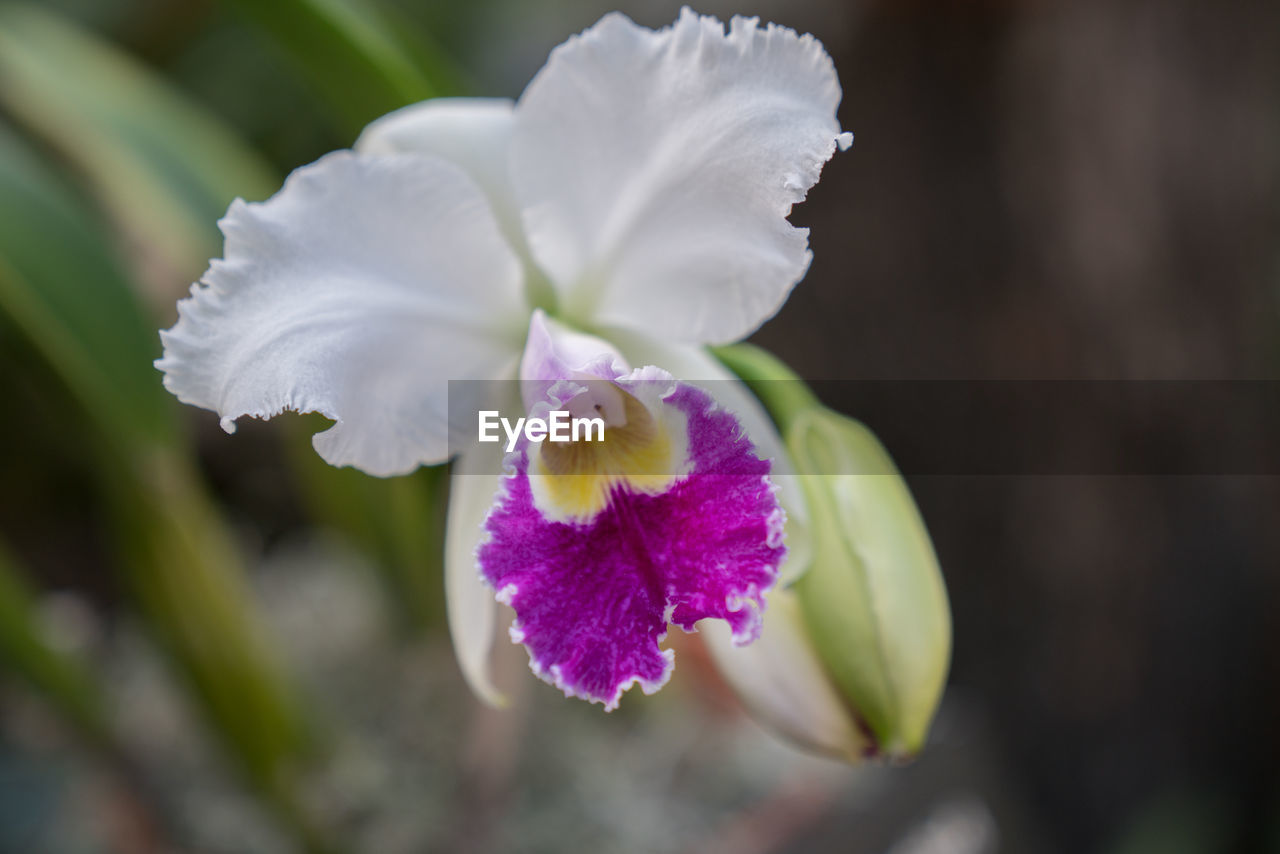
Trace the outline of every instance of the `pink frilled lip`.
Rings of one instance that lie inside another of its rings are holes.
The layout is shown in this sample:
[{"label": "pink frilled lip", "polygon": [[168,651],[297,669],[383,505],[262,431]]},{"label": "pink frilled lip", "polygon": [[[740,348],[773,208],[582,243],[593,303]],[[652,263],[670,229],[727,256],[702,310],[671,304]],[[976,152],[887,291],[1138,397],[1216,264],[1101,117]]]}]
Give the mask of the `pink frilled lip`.
[{"label": "pink frilled lip", "polygon": [[477,552],[482,577],[517,614],[510,636],[528,649],[532,671],[567,694],[616,708],[623,692],[637,682],[646,694],[658,691],[672,674],[674,653],[660,648],[670,622],[690,632],[700,619],[715,618],[728,621],[736,643],[747,644],[759,635],[765,593],[774,585],[784,555],[783,534],[784,514],[776,499],[768,461],[760,460],[737,419],[695,386],[673,382],[662,403],[683,413],[688,429],[688,470],[660,495],[614,489],[606,507],[585,523],[547,520],[534,503],[525,449],[519,449],[507,460],[512,468],[484,525],[487,537]]}]

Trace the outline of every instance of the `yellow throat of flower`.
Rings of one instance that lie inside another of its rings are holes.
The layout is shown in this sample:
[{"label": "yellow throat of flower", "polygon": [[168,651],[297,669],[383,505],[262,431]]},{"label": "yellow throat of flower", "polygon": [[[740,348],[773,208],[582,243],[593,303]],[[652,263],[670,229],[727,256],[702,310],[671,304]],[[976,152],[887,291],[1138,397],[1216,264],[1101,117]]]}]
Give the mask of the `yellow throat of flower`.
[{"label": "yellow throat of flower", "polygon": [[665,492],[685,474],[687,451],[687,432],[683,413],[655,399],[651,409],[637,397],[613,384],[608,384],[621,398],[621,417],[606,421],[603,438],[595,441],[543,442],[530,446],[528,475],[535,505],[546,518],[561,522],[584,523],[590,521],[609,504],[611,496],[618,491],[655,495]]}]

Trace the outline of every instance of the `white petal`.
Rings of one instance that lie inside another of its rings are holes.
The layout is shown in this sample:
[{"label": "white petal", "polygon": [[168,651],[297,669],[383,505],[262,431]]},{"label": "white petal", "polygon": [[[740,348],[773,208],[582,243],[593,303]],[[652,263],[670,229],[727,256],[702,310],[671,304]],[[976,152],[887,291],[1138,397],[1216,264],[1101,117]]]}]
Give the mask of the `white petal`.
[{"label": "white petal", "polygon": [[509,146],[514,127],[514,104],[510,99],[489,98],[438,98],[411,105],[379,118],[366,127],[353,147],[358,153],[377,154],[417,153],[434,155],[449,161],[463,169],[485,193],[508,243],[524,257],[528,256],[521,216],[510,181]]},{"label": "white petal", "polygon": [[741,381],[703,348],[666,342],[632,331],[615,328],[601,331],[632,365],[658,365],[682,381],[699,384],[729,411],[736,415],[754,444],[760,457],[774,462],[771,477],[779,487],[778,498],[787,515],[786,534],[787,558],[779,573],[779,584],[785,586],[803,574],[812,560],[812,547],[808,524],[809,516],[804,492],[782,439],[762,405]]},{"label": "white petal", "polygon": [[835,113],[841,93],[832,63],[819,41],[773,25],[761,29],[755,19],[734,18],[727,36],[720,21],[684,10],[674,26],[654,33],[615,13],[555,50],[517,104],[511,171],[534,255],[560,292],[563,316],[582,325],[623,325],[678,340],[717,343],[740,339],[776,312],[808,267],[807,233],[784,219],[815,182],[841,136]]},{"label": "white petal", "polygon": [[863,757],[872,743],[859,727],[826,674],[803,625],[799,603],[789,590],[776,590],[769,594],[761,637],[746,646],[735,646],[726,622],[706,619],[697,626],[720,670],[742,700],[745,706],[763,725],[804,748],[854,761]]},{"label": "white petal", "polygon": [[320,412],[338,423],[313,439],[318,452],[333,465],[351,465],[384,477],[447,458],[447,379],[491,379],[513,370],[526,328],[519,264],[502,239],[483,195],[459,168],[441,160],[420,155],[365,157],[339,151],[293,173],[280,192],[264,203],[234,202],[220,225],[226,238],[224,260],[215,261],[190,298],[179,303],[180,322],[162,335],[166,352],[156,366],[165,372],[165,386],[185,402],[217,411],[229,432],[240,415],[268,418],[284,410]]},{"label": "white petal", "polygon": [[[451,480],[445,544],[445,586],[448,621],[456,657],[465,680],[479,698],[492,705],[502,705],[505,700],[493,681],[491,663],[498,605],[493,591],[481,580],[476,555],[483,533],[483,524],[500,491],[503,451],[500,444],[477,444],[474,449],[458,457],[454,464]],[[519,411],[520,404],[515,382],[486,383],[494,393],[504,397],[489,404],[502,411]]]}]

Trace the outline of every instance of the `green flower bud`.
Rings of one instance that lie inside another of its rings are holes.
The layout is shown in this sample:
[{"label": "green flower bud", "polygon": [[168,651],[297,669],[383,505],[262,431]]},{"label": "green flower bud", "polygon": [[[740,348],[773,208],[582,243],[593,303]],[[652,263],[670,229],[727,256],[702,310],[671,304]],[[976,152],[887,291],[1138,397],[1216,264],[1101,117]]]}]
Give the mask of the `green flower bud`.
[{"label": "green flower bud", "polygon": [[927,530],[906,484],[882,445],[865,425],[822,406],[810,390],[781,362],[758,348],[740,345],[716,351],[718,356],[748,384],[765,405],[782,432],[808,504],[812,562],[786,592],[798,602],[801,622],[825,674],[857,723],[875,742],[865,751],[897,758],[910,756],[922,748],[945,685],[951,650],[951,617],[944,583]]},{"label": "green flower bud", "polygon": [[806,410],[794,418],[784,436],[806,492],[815,560],[794,586],[814,644],[832,679],[876,738],[880,751],[894,757],[913,754],[922,747],[942,693],[950,660],[951,624],[948,601],[939,566],[926,529],[905,482],[874,435],[863,424],[821,407]]},{"label": "green flower bud", "polygon": [[768,609],[760,637],[745,646],[733,645],[730,627],[722,620],[705,620],[698,628],[717,667],[753,718],[768,730],[804,750],[854,763],[878,753],[878,745],[843,697],[814,648],[801,605],[793,589],[777,589],[768,594]]}]

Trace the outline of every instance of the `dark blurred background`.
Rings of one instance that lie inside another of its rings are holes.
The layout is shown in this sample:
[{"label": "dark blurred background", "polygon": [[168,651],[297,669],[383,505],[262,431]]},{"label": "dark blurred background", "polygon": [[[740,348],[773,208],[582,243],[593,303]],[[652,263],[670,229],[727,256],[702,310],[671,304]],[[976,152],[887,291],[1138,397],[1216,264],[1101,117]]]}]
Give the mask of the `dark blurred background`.
[{"label": "dark blurred background", "polygon": [[[832,162],[797,219],[813,226],[814,267],[783,313],[756,337],[808,376],[889,379],[1278,379],[1277,323],[1280,7],[1273,3],[1075,3],[881,4],[846,18],[839,39],[828,37],[846,91],[841,119],[857,136],[852,151]],[[1280,484],[1275,477],[1098,477],[1095,470],[1058,477],[912,477],[912,486],[939,549],[956,617],[952,692],[982,707],[1013,782],[1042,826],[1049,851],[1095,851],[1163,820],[1183,827],[1149,850],[1278,851],[1280,631],[1273,617],[1280,595]],[[1147,448],[1096,448],[1101,463],[1126,452],[1141,459]],[[1191,433],[1201,412],[1165,424],[1169,433]],[[860,417],[858,400],[830,401]]]},{"label": "dark blurred background", "polygon": [[[946,574],[956,627],[952,675],[931,748],[912,767],[853,770],[792,758],[742,721],[726,694],[683,674],[667,693],[606,718],[534,683],[528,710],[502,718],[474,707],[449,656],[436,580],[394,620],[368,589],[388,571],[333,568],[409,560],[392,535],[316,505],[298,424],[247,425],[228,443],[207,413],[177,413],[196,439],[200,470],[248,568],[248,590],[300,678],[352,732],[302,800],[371,851],[498,850],[977,852],[1280,852],[1280,628],[1280,477],[1244,474],[1110,474],[1148,451],[1140,442],[1090,448],[1099,465],[1047,475],[908,473]],[[754,14],[818,36],[833,56],[845,91],[840,120],[857,137],[791,218],[811,229],[814,264],[782,312],[753,338],[812,380],[1280,380],[1280,4],[1269,2],[791,2],[700,7],[715,15]],[[12,684],[0,756],[0,851],[287,851],[308,837],[265,773],[214,757],[221,717],[182,702],[137,638],[173,635],[120,576],[113,523],[71,410],[45,390],[60,383],[38,348],[6,326],[0,339],[5,405],[0,531],[41,603],[37,611],[124,692],[112,711],[138,756],[87,754]],[[280,175],[354,139],[360,123],[328,109],[323,87],[248,3],[60,0],[44,4],[126,54],[226,125]],[[442,91],[516,97],[553,46],[608,11],[599,3],[399,0],[382,7],[417,43]],[[203,268],[204,256],[165,257],[119,222],[108,229],[157,328],[174,322],[173,303]],[[11,100],[0,104],[0,123],[29,135],[51,165],[79,179],[90,170]],[[852,386],[826,385],[829,405],[868,421],[894,453],[895,424],[879,423]],[[1214,459],[1190,413],[1162,424],[1178,453]],[[674,20],[674,3],[622,3],[622,10],[649,27]],[[85,197],[111,221],[109,194],[89,179]],[[80,828],[69,842],[46,831],[56,822]],[[413,501],[381,493],[365,498],[403,509]],[[195,676],[185,682],[199,697],[217,693]],[[349,478],[336,491],[370,489]]]}]

